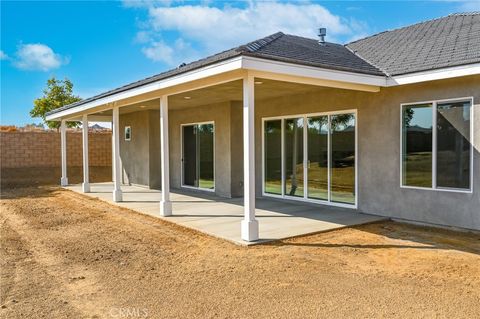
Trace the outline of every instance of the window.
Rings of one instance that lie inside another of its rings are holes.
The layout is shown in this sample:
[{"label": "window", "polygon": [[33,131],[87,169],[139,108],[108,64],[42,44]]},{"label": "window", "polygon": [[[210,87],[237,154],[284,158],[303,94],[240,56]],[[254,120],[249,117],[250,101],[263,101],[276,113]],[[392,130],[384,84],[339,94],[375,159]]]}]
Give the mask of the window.
[{"label": "window", "polygon": [[403,152],[402,156],[403,160],[403,184],[409,186],[428,187],[432,187],[432,109],[432,104],[424,104],[420,105],[405,106],[403,112]]},{"label": "window", "polygon": [[182,178],[182,186],[186,187],[190,187],[213,191],[215,187],[214,176],[214,123],[201,123],[195,124],[182,125]]},{"label": "window", "polygon": [[125,126],[125,141],[131,141],[131,127],[129,126]]},{"label": "window", "polygon": [[402,186],[417,187],[436,189],[459,190],[470,190],[472,174],[471,113],[472,98],[452,101],[436,101],[418,104],[402,105],[402,163],[401,176]]},{"label": "window", "polygon": [[356,111],[346,111],[278,118],[263,119],[263,192],[265,196],[275,196],[285,198],[325,203],[341,206],[356,207]]}]

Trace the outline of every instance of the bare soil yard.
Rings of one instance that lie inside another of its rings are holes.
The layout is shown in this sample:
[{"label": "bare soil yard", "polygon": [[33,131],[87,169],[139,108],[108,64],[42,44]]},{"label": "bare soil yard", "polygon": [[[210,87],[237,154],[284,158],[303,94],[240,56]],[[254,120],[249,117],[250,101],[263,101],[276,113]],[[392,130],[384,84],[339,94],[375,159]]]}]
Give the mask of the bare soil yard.
[{"label": "bare soil yard", "polygon": [[0,314],[1,318],[34,317],[57,318],[211,318],[320,318],[360,317],[415,318],[480,318],[480,235],[462,233],[390,222],[372,224],[251,247],[241,247],[143,215],[52,186],[45,186],[40,175],[36,187],[26,187],[28,183],[16,183],[25,173],[2,173],[0,279]]}]

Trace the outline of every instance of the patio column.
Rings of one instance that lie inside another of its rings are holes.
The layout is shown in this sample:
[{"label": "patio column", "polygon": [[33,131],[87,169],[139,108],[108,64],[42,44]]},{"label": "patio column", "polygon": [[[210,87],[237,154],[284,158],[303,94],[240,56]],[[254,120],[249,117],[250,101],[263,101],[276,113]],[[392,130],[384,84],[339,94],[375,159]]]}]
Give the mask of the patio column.
[{"label": "patio column", "polygon": [[113,120],[111,121],[112,133],[112,140],[111,138],[112,146],[112,156],[111,160],[112,172],[112,182],[114,182],[115,174],[115,168],[114,161],[115,159],[113,155],[114,145],[113,128]]},{"label": "patio column", "polygon": [[246,241],[254,241],[259,239],[259,229],[258,222],[255,218],[255,145],[254,122],[255,118],[254,105],[254,77],[248,74],[243,80],[243,148],[244,190],[244,218],[241,223],[241,238]]},{"label": "patio column", "polygon": [[82,116],[82,131],[83,153],[83,180],[82,189],[84,193],[90,192],[89,175],[89,171],[88,150],[88,118],[86,114]]},{"label": "patio column", "polygon": [[61,174],[62,172],[61,179],[61,186],[67,186],[68,184],[67,171],[67,151],[66,146],[67,148],[66,135],[66,121],[62,119],[60,128],[61,136]]},{"label": "patio column", "polygon": [[161,189],[160,214],[163,216],[168,216],[172,215],[172,205],[170,199],[169,171],[169,154],[168,123],[168,97],[163,95],[160,99],[160,131],[161,153]]},{"label": "patio column", "polygon": [[120,154],[120,136],[119,131],[120,133],[119,124],[119,107],[115,106],[113,109],[112,122],[112,148],[113,170],[113,180],[114,184],[113,197],[113,202],[121,202],[123,198],[121,187],[121,177]]}]

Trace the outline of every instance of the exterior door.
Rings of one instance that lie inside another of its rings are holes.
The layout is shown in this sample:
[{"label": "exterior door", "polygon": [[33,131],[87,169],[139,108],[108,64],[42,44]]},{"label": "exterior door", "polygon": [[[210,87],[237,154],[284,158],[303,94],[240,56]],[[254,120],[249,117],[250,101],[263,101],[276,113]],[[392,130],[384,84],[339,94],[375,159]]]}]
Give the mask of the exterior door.
[{"label": "exterior door", "polygon": [[193,125],[189,125],[187,126],[183,126],[183,181],[183,185],[194,187],[198,187],[197,170],[197,150],[196,131],[196,127]]},{"label": "exterior door", "polygon": [[[263,143],[264,171],[263,191],[264,195],[288,198],[316,202],[327,203],[332,205],[352,207],[357,205],[356,182],[356,111],[351,111],[306,115],[284,118],[274,118],[264,120],[264,139]],[[281,163],[281,174],[277,174],[277,167]],[[277,187],[282,185],[281,190]]]},{"label": "exterior door", "polygon": [[182,186],[189,187],[199,188],[213,191],[215,186],[214,175],[214,123],[199,123],[201,124],[182,125],[182,151],[183,175]]}]

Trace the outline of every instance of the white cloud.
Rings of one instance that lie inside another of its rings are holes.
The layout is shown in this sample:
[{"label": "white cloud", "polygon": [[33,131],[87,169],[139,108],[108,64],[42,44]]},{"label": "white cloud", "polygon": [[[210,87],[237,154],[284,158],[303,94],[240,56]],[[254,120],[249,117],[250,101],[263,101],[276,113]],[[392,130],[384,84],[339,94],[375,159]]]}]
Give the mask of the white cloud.
[{"label": "white cloud", "polygon": [[143,47],[142,51],[146,57],[154,61],[158,61],[163,62],[171,66],[179,64],[183,62],[188,62],[195,59],[198,59],[198,52],[192,48],[190,44],[186,42],[181,38],[177,38],[172,45],[168,45],[163,41],[154,41],[148,46]]},{"label": "white cloud", "polygon": [[304,36],[315,37],[318,27],[326,27],[330,33],[331,39],[336,35],[353,33],[348,22],[332,14],[325,8],[317,4],[297,4],[266,2],[252,4],[245,8],[237,8],[227,7],[220,9],[215,7],[199,6],[159,7],[149,9],[151,24],[156,31],[167,30],[175,30],[180,32],[183,36],[208,43],[212,46],[236,45],[240,42],[247,42],[279,31]]},{"label": "white cloud", "polygon": [[148,43],[151,39],[150,33],[147,31],[138,31],[136,35],[134,41],[137,43]]},{"label": "white cloud", "polygon": [[7,54],[5,54],[3,50],[0,50],[0,60],[5,60],[9,58]]},{"label": "white cloud", "polygon": [[[169,7],[152,4],[148,6],[148,13],[149,19],[137,36],[137,42],[152,43],[141,51],[148,57],[157,61],[170,61],[174,63],[179,62],[178,57],[179,53],[178,48],[165,40],[167,35],[176,34],[187,43],[193,44],[183,49],[199,48],[203,55],[213,53],[257,39],[279,31],[297,35],[315,38],[319,27],[327,27],[327,41],[337,42],[341,39],[357,38],[359,34],[364,35],[368,27],[363,23],[335,15],[321,5],[304,2],[298,3],[256,2],[250,2],[246,7],[240,8],[227,5],[221,8],[203,5],[182,5]],[[189,56],[185,52],[181,52],[180,56]],[[198,56],[198,51],[193,53]]]},{"label": "white cloud", "polygon": [[46,45],[38,43],[39,44],[21,44],[18,48],[16,55],[16,59],[13,64],[20,69],[29,70],[37,70],[46,71],[60,67],[60,66],[69,62],[69,59],[62,56],[54,52],[51,48]]},{"label": "white cloud", "polygon": [[463,2],[460,6],[460,10],[465,11],[480,11],[480,1],[476,0],[478,1],[460,1]]},{"label": "white cloud", "polygon": [[154,61],[162,61],[167,63],[168,64],[172,64],[173,62],[173,56],[174,52],[173,48],[169,46],[163,42],[153,42],[150,46],[142,48],[142,51],[146,57]]}]

